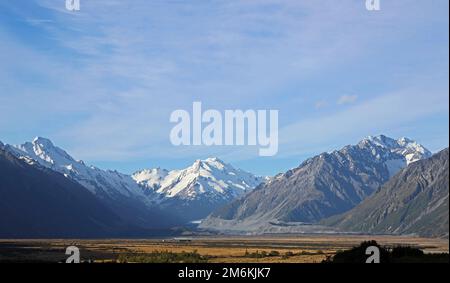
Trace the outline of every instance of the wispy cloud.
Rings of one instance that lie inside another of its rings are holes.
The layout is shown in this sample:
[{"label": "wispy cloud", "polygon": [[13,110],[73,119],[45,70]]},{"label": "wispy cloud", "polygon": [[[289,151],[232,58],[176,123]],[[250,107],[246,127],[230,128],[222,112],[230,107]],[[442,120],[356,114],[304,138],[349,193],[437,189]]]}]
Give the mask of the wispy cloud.
[{"label": "wispy cloud", "polygon": [[318,109],[325,108],[323,107],[327,106],[328,103],[324,100],[320,100],[315,103],[315,108]]},{"label": "wispy cloud", "polygon": [[344,95],[340,97],[339,98],[337,102],[338,105],[351,104],[357,101],[358,97],[357,95]]}]

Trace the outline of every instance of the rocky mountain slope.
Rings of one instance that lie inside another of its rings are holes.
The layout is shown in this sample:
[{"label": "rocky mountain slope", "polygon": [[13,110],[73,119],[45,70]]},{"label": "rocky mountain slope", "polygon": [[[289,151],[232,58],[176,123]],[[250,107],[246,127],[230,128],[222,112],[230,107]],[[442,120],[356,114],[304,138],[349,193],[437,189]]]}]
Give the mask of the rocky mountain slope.
[{"label": "rocky mountain slope", "polygon": [[201,224],[201,228],[219,230],[239,230],[250,231],[267,230],[267,226],[290,226],[294,223],[311,224],[330,216],[342,213],[351,209],[373,193],[392,176],[402,168],[418,160],[431,156],[430,152],[419,144],[411,140],[404,138],[397,140],[381,135],[381,136],[366,138],[356,145],[349,145],[340,150],[329,153],[323,153],[307,160],[298,167],[276,176],[243,197],[215,211]]},{"label": "rocky mountain slope", "polygon": [[334,226],[343,231],[352,231],[366,233],[409,234],[417,234],[423,236],[448,237],[449,233],[449,150],[448,148],[427,159],[413,163],[391,179],[372,196],[368,198],[359,205],[346,213],[323,221],[323,224]]}]

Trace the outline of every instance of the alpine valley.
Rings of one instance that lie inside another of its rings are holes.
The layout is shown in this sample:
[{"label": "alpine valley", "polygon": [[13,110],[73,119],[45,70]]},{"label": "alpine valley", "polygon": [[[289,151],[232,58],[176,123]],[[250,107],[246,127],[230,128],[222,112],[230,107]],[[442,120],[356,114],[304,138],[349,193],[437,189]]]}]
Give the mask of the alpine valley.
[{"label": "alpine valley", "polygon": [[[195,161],[192,165],[184,169],[170,170],[159,168],[144,169],[129,175],[88,165],[76,159],[47,139],[39,137],[19,145],[0,144],[0,237],[9,238],[118,237],[147,237],[177,233],[181,230],[190,229],[191,233],[259,234],[272,233],[363,233],[412,234],[437,237],[448,237],[448,149],[435,155],[418,143],[406,138],[394,139],[382,135],[366,137],[358,143],[327,153],[322,153],[306,160],[297,167],[272,177],[257,176],[234,167],[215,157]],[[195,229],[189,222],[202,222]]]}]

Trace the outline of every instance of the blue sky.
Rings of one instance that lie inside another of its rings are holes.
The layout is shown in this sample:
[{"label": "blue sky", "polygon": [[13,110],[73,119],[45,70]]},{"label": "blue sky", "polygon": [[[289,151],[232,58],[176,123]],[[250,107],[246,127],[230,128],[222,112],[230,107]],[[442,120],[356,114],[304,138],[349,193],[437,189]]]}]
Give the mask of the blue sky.
[{"label": "blue sky", "polygon": [[[127,172],[153,167],[180,168],[191,164],[195,159],[217,156],[234,165],[258,174],[271,175],[296,166],[308,157],[353,143],[368,135],[385,134],[394,137],[407,136],[420,142],[434,152],[448,146],[449,137],[448,34],[448,1],[381,0],[381,11],[367,12],[364,0],[277,1],[273,0],[243,1],[81,0],[81,11],[67,12],[64,0],[17,0],[0,2],[0,141],[17,145],[38,135],[48,137],[75,157],[97,166]],[[201,101],[204,108],[225,109],[279,109],[280,142],[278,155],[271,157],[258,157],[256,147],[173,147],[169,141],[170,113],[177,109],[192,109],[192,101]]]}]

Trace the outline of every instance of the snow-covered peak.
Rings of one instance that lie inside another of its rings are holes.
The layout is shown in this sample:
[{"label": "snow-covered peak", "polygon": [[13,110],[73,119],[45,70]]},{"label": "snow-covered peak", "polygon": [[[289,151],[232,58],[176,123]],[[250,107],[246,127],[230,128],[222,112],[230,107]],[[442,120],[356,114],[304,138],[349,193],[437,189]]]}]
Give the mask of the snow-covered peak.
[{"label": "snow-covered peak", "polygon": [[128,175],[120,173],[116,171],[102,170],[93,166],[88,166],[82,161],[77,161],[62,149],[56,146],[48,138],[37,137],[31,142],[25,142],[24,144],[12,146],[7,145],[7,150],[19,158],[24,160],[30,164],[34,164],[34,161],[43,166],[63,174],[63,175],[76,181],[85,187],[93,193],[105,197],[116,198],[120,196],[135,198],[139,198],[143,201],[149,203],[153,201],[146,197],[143,191],[137,183]]},{"label": "snow-covered peak", "polygon": [[385,164],[391,176],[395,175],[398,171],[412,163],[419,160],[428,158],[432,155],[430,151],[420,144],[408,138],[403,137],[397,140],[383,135],[377,136],[370,136],[360,141],[356,147],[369,153],[377,161]]},{"label": "snow-covered peak", "polygon": [[215,157],[211,157],[204,160],[196,160],[192,166],[187,169],[191,168],[192,172],[200,173],[204,171],[211,172],[214,170],[218,171],[231,170],[229,171],[235,170],[232,166]]},{"label": "snow-covered peak", "polygon": [[397,141],[400,147],[395,150],[395,151],[403,155],[406,159],[408,163],[409,164],[422,159],[431,157],[432,153],[422,145],[414,141],[407,138],[402,138]]},{"label": "snow-covered peak", "polygon": [[155,169],[149,170],[144,170],[133,174],[133,178],[139,183],[157,191],[158,193],[170,198],[177,197],[184,199],[196,199],[205,196],[215,198],[230,199],[240,195],[245,192],[252,189],[265,180],[263,178],[254,176],[250,173],[237,169],[217,158],[214,157],[203,160],[197,160],[190,166],[181,170],[165,171],[163,174]]},{"label": "snow-covered peak", "polygon": [[401,155],[405,158],[407,165],[416,161],[427,158],[431,157],[432,153],[422,145],[408,138],[404,137],[396,140],[392,138],[383,135],[377,136],[370,136],[362,140],[357,146],[368,148],[372,150],[374,156],[379,157],[380,153],[379,149],[387,150],[389,152]]},{"label": "snow-covered peak", "polygon": [[165,169],[157,168],[153,168],[155,169],[147,169],[135,172],[132,176],[132,177],[137,183],[142,184],[150,188],[158,189],[159,188],[159,184],[166,178],[169,173],[169,171]]},{"label": "snow-covered peak", "polygon": [[54,147],[54,145],[52,141],[50,139],[42,137],[35,137],[32,142],[34,144],[40,144],[41,146],[50,147]]},{"label": "snow-covered peak", "polygon": [[397,140],[397,142],[401,145],[406,145],[412,143],[416,143],[416,142],[406,137],[403,137]]},{"label": "snow-covered peak", "polygon": [[210,164],[213,164],[221,166],[225,166],[226,164],[225,162],[220,159],[216,157],[212,157],[208,158],[202,161],[202,162]]},{"label": "snow-covered peak", "polygon": [[368,144],[370,144],[378,146],[385,148],[389,148],[397,146],[397,142],[396,140],[391,138],[384,135],[379,135],[377,136],[369,136],[365,138],[361,141],[361,143]]},{"label": "snow-covered peak", "polygon": [[63,150],[52,143],[49,139],[40,137],[36,137],[32,142],[27,142],[21,145],[13,146],[17,149],[26,153],[30,157],[45,166],[50,167],[58,166],[63,165],[67,165],[76,162],[72,157]]}]

